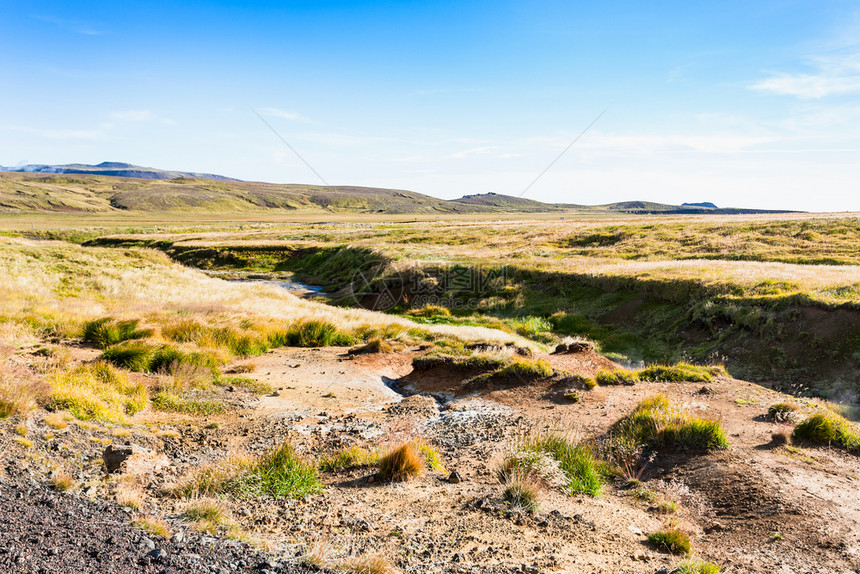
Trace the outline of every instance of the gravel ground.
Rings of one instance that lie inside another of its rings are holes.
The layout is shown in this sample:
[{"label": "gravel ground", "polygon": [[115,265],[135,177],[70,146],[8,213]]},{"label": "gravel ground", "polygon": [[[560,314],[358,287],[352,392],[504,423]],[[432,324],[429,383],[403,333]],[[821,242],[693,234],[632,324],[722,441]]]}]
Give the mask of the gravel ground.
[{"label": "gravel ground", "polygon": [[169,540],[140,530],[131,525],[130,516],[115,504],[99,500],[94,501],[76,494],[58,493],[24,476],[0,481],[0,560],[0,572],[13,574],[72,573],[80,574],[171,573],[263,573],[296,574],[303,570],[269,561],[264,555],[240,542],[209,537],[192,530],[180,530]]}]

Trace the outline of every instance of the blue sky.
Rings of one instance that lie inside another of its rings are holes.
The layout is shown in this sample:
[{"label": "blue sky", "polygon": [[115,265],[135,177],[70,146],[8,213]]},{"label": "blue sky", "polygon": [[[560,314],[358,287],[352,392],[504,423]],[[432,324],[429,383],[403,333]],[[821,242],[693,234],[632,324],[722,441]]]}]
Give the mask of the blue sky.
[{"label": "blue sky", "polygon": [[822,211],[860,210],[860,8],[854,1],[590,2],[444,2],[61,2],[0,0],[0,164],[122,161],[161,168],[218,173],[248,180],[319,183],[317,177],[253,114],[255,109],[331,184],[397,187],[448,198],[485,191],[517,195],[603,110],[607,112],[525,195],[537,200],[589,204],[635,199],[665,202],[712,201],[720,205]]}]

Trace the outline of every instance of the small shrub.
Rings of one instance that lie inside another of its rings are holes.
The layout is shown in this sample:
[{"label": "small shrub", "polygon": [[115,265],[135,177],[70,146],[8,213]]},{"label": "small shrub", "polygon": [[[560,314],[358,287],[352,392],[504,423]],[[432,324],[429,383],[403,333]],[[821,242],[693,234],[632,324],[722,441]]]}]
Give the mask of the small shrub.
[{"label": "small shrub", "polygon": [[408,442],[392,449],[378,460],[379,476],[385,480],[395,482],[403,482],[422,475],[426,469],[426,464],[423,456],[416,447],[413,442]]},{"label": "small shrub", "polygon": [[348,448],[343,449],[331,455],[323,456],[319,462],[319,467],[322,472],[331,472],[348,469],[374,465],[379,459],[378,455],[365,449],[353,446]]},{"label": "small shrub", "polygon": [[691,559],[685,561],[678,565],[674,572],[677,574],[720,574],[720,567],[714,563],[708,562],[696,561]]},{"label": "small shrub", "polygon": [[833,412],[827,411],[814,414],[797,425],[791,438],[816,444],[837,446],[852,452],[860,452],[860,430],[845,418]]},{"label": "small shrub", "polygon": [[620,385],[629,386],[634,385],[638,380],[637,372],[624,370],[610,371],[602,370],[595,375],[595,379],[598,385],[603,386],[616,386]]},{"label": "small shrub", "polygon": [[776,422],[791,422],[797,419],[800,414],[800,409],[797,404],[789,403],[777,403],[772,405],[768,408],[767,419]]},{"label": "small shrub", "polygon": [[676,528],[671,528],[664,530],[651,533],[647,536],[648,541],[656,548],[660,550],[664,550],[672,554],[681,555],[689,555],[692,547],[690,539],[688,535]]},{"label": "small shrub", "polygon": [[503,492],[503,500],[510,504],[514,508],[534,513],[539,511],[539,487],[528,475],[516,473],[512,473],[505,476],[504,480],[505,488]]},{"label": "small shrub", "polygon": [[574,403],[579,403],[581,400],[581,395],[576,391],[571,391],[566,393],[565,394],[564,396],[569,402]]}]

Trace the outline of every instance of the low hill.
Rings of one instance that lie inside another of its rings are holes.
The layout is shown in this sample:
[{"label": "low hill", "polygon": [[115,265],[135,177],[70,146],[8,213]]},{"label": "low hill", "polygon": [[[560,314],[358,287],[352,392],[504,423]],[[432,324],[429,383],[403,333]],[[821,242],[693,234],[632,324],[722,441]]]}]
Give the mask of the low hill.
[{"label": "low hill", "polygon": [[100,175],[146,179],[172,179],[178,177],[188,177],[203,178],[218,181],[238,181],[233,178],[211,174],[164,170],[119,162],[103,162],[97,165],[79,164],[53,165],[31,164],[15,167],[0,167],[0,171],[27,173],[76,174]]},{"label": "low hill", "polygon": [[770,213],[762,210],[707,207],[702,204],[673,205],[636,201],[594,206],[543,203],[535,200],[493,193],[467,195],[459,199],[447,200],[407,190],[350,186],[323,186],[300,184],[275,184],[234,180],[221,176],[159,170],[120,163],[107,162],[92,166],[73,164],[62,166],[31,165],[0,173],[0,213],[57,212],[88,213],[133,212],[222,212],[239,213],[281,211],[314,213],[421,214],[613,212],[641,214]]}]

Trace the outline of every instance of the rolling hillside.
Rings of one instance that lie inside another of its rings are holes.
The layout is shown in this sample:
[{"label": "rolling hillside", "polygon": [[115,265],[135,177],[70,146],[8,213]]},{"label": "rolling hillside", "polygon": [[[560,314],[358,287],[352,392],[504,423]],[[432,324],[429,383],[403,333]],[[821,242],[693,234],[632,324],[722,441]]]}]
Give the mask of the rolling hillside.
[{"label": "rolling hillside", "polygon": [[223,176],[166,171],[113,162],[105,162],[96,166],[76,164],[61,166],[35,165],[0,173],[0,213],[98,213],[141,212],[146,213],[213,212],[245,213],[277,211],[319,213],[435,214],[480,213],[605,212],[644,214],[684,214],[767,213],[768,211],[712,207],[707,204],[685,204],[681,206],[635,201],[595,206],[544,203],[534,200],[492,193],[469,195],[453,200],[445,200],[412,191],[351,186],[322,186],[299,184],[277,184],[232,180]]}]

